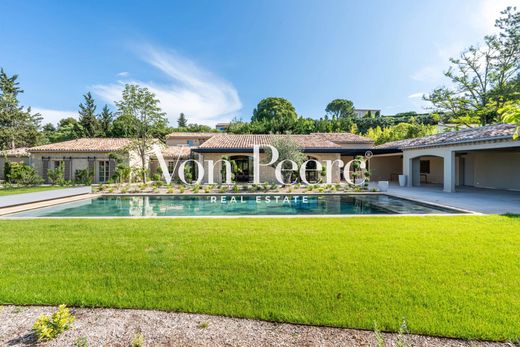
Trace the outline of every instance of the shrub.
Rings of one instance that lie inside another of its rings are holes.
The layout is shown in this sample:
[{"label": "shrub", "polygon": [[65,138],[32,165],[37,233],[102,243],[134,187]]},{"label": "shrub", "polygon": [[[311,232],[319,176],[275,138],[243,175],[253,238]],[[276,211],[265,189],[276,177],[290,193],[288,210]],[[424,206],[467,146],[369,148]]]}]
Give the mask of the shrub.
[{"label": "shrub", "polygon": [[23,163],[18,163],[9,163],[9,170],[3,170],[8,172],[6,179],[11,183],[15,183],[26,186],[31,185],[37,185],[43,183],[43,179],[37,174],[35,169],[32,167]]},{"label": "shrub", "polygon": [[63,185],[65,184],[64,173],[64,166],[60,164],[57,168],[48,170],[48,177],[50,182],[54,185]]},{"label": "shrub", "polygon": [[184,186],[180,186],[179,188],[179,192],[182,194],[183,192],[184,194],[185,188]]},{"label": "shrub", "polygon": [[144,335],[140,332],[139,332],[135,334],[132,339],[131,344],[132,347],[142,347],[144,344]]},{"label": "shrub", "polygon": [[235,191],[235,193],[239,192],[239,186],[236,184],[234,184],[232,189],[234,193]]},{"label": "shrub", "polygon": [[39,341],[53,339],[66,330],[68,330],[76,318],[71,314],[69,309],[64,305],[60,305],[57,311],[53,313],[50,317],[47,315],[41,315],[34,324],[33,329]]},{"label": "shrub", "polygon": [[84,170],[76,170],[75,173],[75,182],[79,184],[87,185],[91,185],[93,180],[93,176],[91,172],[87,169],[82,169]]},{"label": "shrub", "polygon": [[83,336],[79,336],[74,342],[74,345],[77,347],[88,347],[88,341],[87,337]]},{"label": "shrub", "polygon": [[194,185],[192,190],[193,190],[194,193],[198,193],[200,189],[200,185],[198,183]]},{"label": "shrub", "polygon": [[116,167],[113,177],[116,181],[121,183],[124,182],[130,182],[130,178],[132,173],[132,169],[127,165],[123,163],[119,163]]}]

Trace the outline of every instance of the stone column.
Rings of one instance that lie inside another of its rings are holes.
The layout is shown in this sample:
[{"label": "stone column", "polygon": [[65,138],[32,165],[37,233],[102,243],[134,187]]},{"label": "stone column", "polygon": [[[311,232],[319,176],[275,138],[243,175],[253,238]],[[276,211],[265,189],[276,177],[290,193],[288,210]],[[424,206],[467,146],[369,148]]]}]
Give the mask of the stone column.
[{"label": "stone column", "polygon": [[456,174],[456,170],[455,151],[448,151],[443,155],[444,161],[444,192],[455,192]]}]

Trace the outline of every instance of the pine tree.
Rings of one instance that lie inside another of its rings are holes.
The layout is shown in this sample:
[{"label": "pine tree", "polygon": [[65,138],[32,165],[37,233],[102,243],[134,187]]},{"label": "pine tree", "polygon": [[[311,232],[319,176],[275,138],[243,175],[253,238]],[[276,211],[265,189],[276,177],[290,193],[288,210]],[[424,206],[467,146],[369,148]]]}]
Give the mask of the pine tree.
[{"label": "pine tree", "polygon": [[113,114],[109,109],[106,103],[98,117],[98,121],[100,130],[100,135],[106,137],[112,136],[111,135],[112,126],[113,120]]},{"label": "pine tree", "polygon": [[14,75],[10,77],[5,73],[3,69],[0,69],[0,149],[13,149],[18,147],[31,146],[36,145],[39,139],[39,135],[38,131],[42,117],[38,114],[31,114],[30,107],[26,109],[19,105],[18,94],[23,93],[17,81],[18,76]]},{"label": "pine tree", "polygon": [[97,136],[99,133],[99,123],[96,117],[95,111],[96,107],[95,102],[90,92],[88,92],[84,97],[85,101],[79,105],[79,125],[81,125],[82,131],[82,136],[91,138]]},{"label": "pine tree", "polygon": [[178,122],[178,128],[186,128],[187,126],[187,120],[184,114],[185,113],[180,113],[180,115],[177,122]]}]

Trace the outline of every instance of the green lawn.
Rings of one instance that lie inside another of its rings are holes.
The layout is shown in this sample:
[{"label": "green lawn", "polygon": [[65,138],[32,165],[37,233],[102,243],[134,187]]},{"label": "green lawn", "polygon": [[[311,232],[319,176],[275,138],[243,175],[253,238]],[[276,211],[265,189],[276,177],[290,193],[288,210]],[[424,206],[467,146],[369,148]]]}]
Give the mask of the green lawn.
[{"label": "green lawn", "polygon": [[29,193],[44,191],[62,189],[68,187],[54,186],[36,186],[32,187],[24,187],[4,188],[0,188],[0,196]]},{"label": "green lawn", "polygon": [[19,304],[56,304],[157,309],[205,313],[309,324],[372,329],[375,321],[382,330],[397,330],[404,317],[411,332],[433,335],[496,340],[520,339],[520,218],[500,216],[461,216],[457,217],[384,217],[362,218],[241,219],[37,220],[0,221],[0,302]]}]

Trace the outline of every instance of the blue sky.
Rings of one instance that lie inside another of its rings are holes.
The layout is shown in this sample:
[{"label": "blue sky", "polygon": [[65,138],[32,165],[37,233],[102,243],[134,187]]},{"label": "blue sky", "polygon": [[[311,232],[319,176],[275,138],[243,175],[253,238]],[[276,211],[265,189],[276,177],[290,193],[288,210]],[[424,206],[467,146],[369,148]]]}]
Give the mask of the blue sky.
[{"label": "blue sky", "polygon": [[4,1],[0,2],[0,65],[10,74],[19,74],[24,93],[22,102],[43,114],[46,121],[55,121],[65,115],[75,115],[83,94],[92,90],[100,109],[105,102],[113,107],[113,101],[118,99],[123,84],[133,82],[147,86],[156,93],[171,122],[175,124],[179,111],[187,114],[189,121],[210,124],[235,118],[249,119],[258,100],[270,96],[285,97],[291,101],[299,114],[316,118],[323,116],[326,103],[335,98],[350,98],[357,108],[377,108],[388,114],[412,110],[423,111],[424,104],[419,96],[445,83],[441,72],[448,67],[448,57],[457,55],[463,47],[480,42],[484,34],[493,32],[494,19],[506,5],[520,5],[520,0],[352,1],[343,0],[299,1],[295,0],[269,1]]}]

